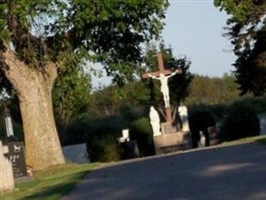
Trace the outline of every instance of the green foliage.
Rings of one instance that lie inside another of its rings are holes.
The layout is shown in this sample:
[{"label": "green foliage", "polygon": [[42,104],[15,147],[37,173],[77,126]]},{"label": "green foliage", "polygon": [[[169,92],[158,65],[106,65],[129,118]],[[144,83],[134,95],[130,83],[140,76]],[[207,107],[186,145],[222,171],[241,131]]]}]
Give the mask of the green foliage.
[{"label": "green foliage", "polygon": [[187,96],[185,103],[185,104],[190,105],[211,104],[211,105],[232,102],[232,101],[237,99],[239,95],[238,94],[237,84],[235,83],[235,79],[232,75],[224,74],[224,76],[220,78],[218,77],[210,77],[198,75],[194,75],[190,85],[188,98]]},{"label": "green foliage", "polygon": [[266,7],[266,2],[263,0],[215,0],[214,2],[215,6],[220,7],[221,10],[225,10],[230,17],[227,21],[227,28],[228,32],[227,34],[231,40],[231,41],[234,46],[234,52],[237,57],[237,59],[234,64],[236,69],[234,72],[237,78],[237,82],[240,86],[239,88],[242,94],[251,93],[256,96],[260,96],[264,94],[266,90],[266,21],[265,17]]},{"label": "green foliage", "polygon": [[[265,13],[266,6],[265,5],[265,1],[261,0],[215,0],[213,4],[217,7],[220,7],[221,10],[225,10],[227,13],[232,15],[232,19],[236,20],[236,21],[248,23],[252,23],[256,24],[259,20],[260,22],[260,17],[264,15]],[[229,22],[231,22],[232,23],[233,22],[229,20]],[[253,11],[257,10],[256,11],[256,12]]]},{"label": "green foliage", "polygon": [[92,96],[93,99],[91,107],[93,106],[97,109],[94,110],[97,110],[98,116],[106,116],[113,115],[118,112],[119,108],[119,107],[121,104],[121,98],[119,93],[118,92],[118,88],[115,86],[111,86],[104,88],[93,93]]},{"label": "green foliage", "polygon": [[255,111],[252,106],[248,106],[247,104],[243,104],[240,100],[240,102],[236,102],[229,107],[229,111],[222,124],[222,128],[221,129],[222,135],[224,138],[224,140],[234,140],[250,136],[254,136],[259,135],[260,131],[260,125],[259,120]]},{"label": "green foliage", "polygon": [[89,127],[88,122],[85,121],[89,119],[82,118],[81,116],[79,116],[69,121],[65,130],[60,132],[59,134],[60,138],[60,141],[62,146],[69,145],[84,143],[86,140],[86,136]]},{"label": "green foliage", "polygon": [[215,121],[220,122],[223,118],[225,114],[226,114],[228,109],[228,105],[226,104],[215,104],[211,105],[207,104],[199,104],[195,105],[191,105],[188,107],[189,115],[197,112],[200,111],[208,112],[209,113],[214,117]]},{"label": "green foliage", "polygon": [[239,87],[241,94],[252,93],[256,96],[262,96],[266,91],[266,21],[264,27],[260,32],[259,31],[254,39],[255,43],[254,43],[253,47],[246,47],[245,51],[239,53],[238,58],[234,65],[236,69],[235,74],[237,78],[237,83],[241,86]]},{"label": "green foliage", "polygon": [[232,101],[224,103],[212,104],[193,104],[188,106],[189,113],[194,113],[198,111],[205,111],[211,113],[214,117],[216,122],[220,122],[219,123],[223,121],[225,116],[229,114],[231,106],[236,102],[244,107],[252,107],[252,108],[257,114],[264,115],[266,108],[266,96],[260,97],[251,97],[245,96],[247,97],[240,97]]},{"label": "green foliage", "polygon": [[56,122],[59,129],[60,134],[64,134],[64,132],[67,127],[68,122],[75,117],[82,114],[86,112],[91,98],[90,95],[91,85],[89,76],[84,71],[82,63],[78,63],[73,59],[69,59],[65,67],[59,70],[59,75],[55,83],[52,95],[53,99],[54,113]]},{"label": "green foliage", "polygon": [[89,156],[91,161],[94,162],[96,161],[101,162],[107,162],[116,161],[120,160],[120,151],[119,146],[117,143],[116,139],[110,135],[104,135],[106,136],[99,137],[95,137],[91,138],[91,137],[88,138],[87,147]]},{"label": "green foliage", "polygon": [[122,114],[124,117],[133,119],[143,113],[143,108],[142,110],[143,105],[147,104],[149,98],[150,98],[148,89],[144,83],[140,81],[132,81],[122,87],[122,88],[115,85],[112,85],[102,89],[102,90],[95,91],[92,95],[92,101],[90,105],[91,112],[95,112],[94,116],[95,115],[100,117],[114,115],[118,114]]},{"label": "green foliage", "polygon": [[70,44],[74,46],[78,45],[85,49],[96,53],[93,58],[96,61],[103,63],[107,71],[107,74],[113,76],[116,82],[121,83],[126,78],[131,78],[135,67],[134,64],[138,62],[141,56],[140,44],[148,40],[158,37],[163,25],[163,23],[159,20],[164,17],[164,11],[168,5],[167,1],[160,0],[152,1],[152,3],[139,0],[127,1],[106,0],[104,1],[87,1],[80,0],[72,2],[66,18],[62,24],[69,27],[71,36]]},{"label": "green foliage", "polygon": [[9,200],[20,199],[29,199],[48,200],[46,199],[52,200],[56,200],[60,199],[74,189],[79,181],[80,181],[89,173],[96,168],[99,164],[70,164],[60,165],[55,167],[51,167],[47,170],[38,171],[34,173],[34,179],[30,180],[20,180],[19,183],[16,183],[16,189],[10,193],[2,194],[1,192],[1,199]]},{"label": "green foliage", "polygon": [[[114,77],[114,81],[119,83],[124,81],[125,79],[132,80],[135,67],[141,61],[141,44],[150,40],[159,38],[162,29],[164,24],[161,20],[165,17],[165,11],[169,4],[167,0],[157,0],[150,2],[139,0],[123,1],[125,0],[110,0],[98,1],[90,0],[86,1],[82,0],[39,0],[29,1],[22,0],[20,1],[3,1],[0,5],[0,49],[4,50],[8,44],[15,51],[17,58],[25,63],[42,71],[46,64],[51,62],[56,63],[58,68],[64,66],[66,60],[70,57],[75,57],[81,61],[88,60],[95,62],[101,62],[106,70],[107,74]],[[0,71],[0,77],[5,75]]]},{"label": "green foliage", "polygon": [[86,139],[88,154],[90,157],[91,161],[101,161],[103,162],[116,161],[120,159],[120,154],[121,154],[117,141],[117,137],[121,137],[121,133],[122,129],[126,128],[128,124],[124,120],[122,117],[111,116],[96,120],[91,120],[88,125],[87,134],[87,139]]},{"label": "green foliage", "polygon": [[141,118],[131,123],[131,127],[130,125],[130,136],[131,140],[136,140],[138,144],[140,155],[141,156],[147,156],[154,155],[154,151],[153,136],[152,130],[148,118]]}]

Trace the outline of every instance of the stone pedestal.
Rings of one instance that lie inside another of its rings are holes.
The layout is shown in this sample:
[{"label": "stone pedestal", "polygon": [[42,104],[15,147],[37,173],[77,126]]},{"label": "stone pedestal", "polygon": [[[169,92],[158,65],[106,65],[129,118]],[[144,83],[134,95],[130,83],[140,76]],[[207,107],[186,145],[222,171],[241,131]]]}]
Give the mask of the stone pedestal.
[{"label": "stone pedestal", "polygon": [[171,122],[164,122],[166,123],[161,123],[161,125],[162,135],[156,136],[153,137],[156,155],[164,154],[178,151],[183,150],[190,149],[191,147],[191,140],[190,133],[188,132],[177,131],[176,127],[174,124],[173,126]]}]

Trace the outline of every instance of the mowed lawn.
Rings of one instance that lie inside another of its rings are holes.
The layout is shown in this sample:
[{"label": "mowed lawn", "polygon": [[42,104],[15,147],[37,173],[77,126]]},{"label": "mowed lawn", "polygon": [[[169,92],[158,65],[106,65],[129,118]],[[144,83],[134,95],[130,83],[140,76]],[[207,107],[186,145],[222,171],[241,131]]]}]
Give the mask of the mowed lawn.
[{"label": "mowed lawn", "polygon": [[[0,200],[31,200],[35,199],[42,200],[58,200],[67,194],[75,188],[76,184],[84,178],[86,174],[90,173],[94,169],[100,166],[100,163],[93,163],[89,164],[66,164],[50,168],[45,170],[39,171],[34,173],[34,179],[26,180],[16,183],[16,187],[13,192],[4,194],[0,194]],[[231,142],[227,142],[220,145],[232,145],[251,142],[258,142],[266,144],[266,134],[261,136],[247,138]]]},{"label": "mowed lawn", "polygon": [[87,174],[97,166],[99,166],[98,162],[93,164],[66,164],[50,168],[45,170],[39,171],[34,173],[34,179],[24,180],[19,181],[21,182],[16,183],[15,191],[8,193],[4,194],[0,194],[0,200],[31,200],[35,199],[42,200],[57,200],[68,193],[73,190],[78,182],[83,179],[86,174]]}]

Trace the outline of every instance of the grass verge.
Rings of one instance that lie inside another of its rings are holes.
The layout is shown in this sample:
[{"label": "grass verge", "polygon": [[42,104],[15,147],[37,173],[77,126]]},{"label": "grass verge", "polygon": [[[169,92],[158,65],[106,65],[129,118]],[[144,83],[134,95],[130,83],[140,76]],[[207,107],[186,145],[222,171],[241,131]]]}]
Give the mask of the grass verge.
[{"label": "grass verge", "polygon": [[232,145],[244,143],[258,142],[266,145],[266,135],[261,135],[253,137],[248,137],[237,140],[225,142],[224,141],[221,145],[227,146],[228,145]]},{"label": "grass verge", "polygon": [[57,200],[65,195],[75,188],[76,184],[87,174],[99,164],[65,164],[59,166],[53,167],[45,170],[39,171],[34,174],[35,179],[20,182],[16,184],[16,188],[13,192],[0,195],[1,200],[43,200]]},{"label": "grass verge", "polygon": [[255,141],[263,144],[266,145],[266,135],[263,135],[257,138],[256,139]]},{"label": "grass verge", "polygon": [[[87,174],[98,166],[99,166],[98,162],[93,164],[66,164],[54,167],[44,170],[36,172],[34,175],[35,178],[32,180],[22,181],[16,184],[16,188],[14,192],[4,194],[0,194],[0,199],[3,200],[58,200],[75,188],[76,184]],[[235,141],[222,143],[222,145],[228,145],[244,143],[253,142],[258,142],[266,145],[266,135],[260,135],[262,136],[250,137],[246,138]]]}]

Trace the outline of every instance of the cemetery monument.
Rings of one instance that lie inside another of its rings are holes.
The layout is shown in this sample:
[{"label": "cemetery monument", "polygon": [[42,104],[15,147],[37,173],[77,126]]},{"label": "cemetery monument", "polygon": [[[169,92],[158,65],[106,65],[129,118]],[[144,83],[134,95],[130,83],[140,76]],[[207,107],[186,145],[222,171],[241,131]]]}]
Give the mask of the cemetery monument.
[{"label": "cemetery monument", "polygon": [[[155,108],[151,105],[150,112],[150,122],[152,127],[153,133],[153,137],[155,149],[156,154],[162,154],[185,149],[190,148],[190,135],[188,125],[188,123],[184,123],[183,128],[184,126],[184,131],[178,131],[177,126],[173,123],[174,121],[172,116],[172,112],[170,102],[169,90],[168,83],[168,79],[172,77],[178,73],[182,73],[183,72],[179,69],[172,71],[164,68],[162,54],[158,52],[157,56],[159,68],[159,71],[146,73],[142,75],[144,79],[151,78],[156,79],[160,81],[160,90],[163,96],[164,101],[164,105],[165,115],[166,121],[161,123],[158,119],[159,116]],[[182,115],[180,119],[187,120],[187,110],[181,109],[179,111]],[[158,126],[159,123],[159,128]]]}]

